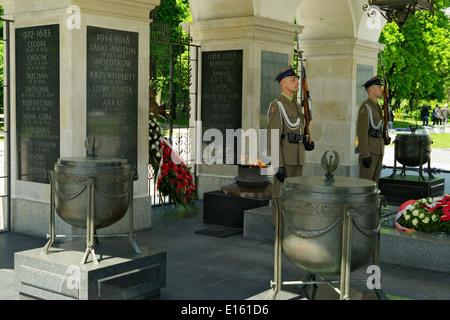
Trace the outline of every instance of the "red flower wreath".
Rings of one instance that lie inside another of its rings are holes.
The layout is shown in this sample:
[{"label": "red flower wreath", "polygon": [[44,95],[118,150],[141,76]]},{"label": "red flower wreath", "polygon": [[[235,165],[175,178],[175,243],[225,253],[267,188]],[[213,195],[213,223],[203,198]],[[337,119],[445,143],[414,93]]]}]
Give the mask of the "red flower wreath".
[{"label": "red flower wreath", "polygon": [[166,196],[170,196],[176,205],[180,204],[184,206],[184,207],[193,206],[196,195],[195,185],[193,181],[193,177],[190,170],[175,151],[172,148],[169,142],[162,140],[160,147],[162,158],[161,156],[160,167],[157,176],[157,187],[160,193]]}]

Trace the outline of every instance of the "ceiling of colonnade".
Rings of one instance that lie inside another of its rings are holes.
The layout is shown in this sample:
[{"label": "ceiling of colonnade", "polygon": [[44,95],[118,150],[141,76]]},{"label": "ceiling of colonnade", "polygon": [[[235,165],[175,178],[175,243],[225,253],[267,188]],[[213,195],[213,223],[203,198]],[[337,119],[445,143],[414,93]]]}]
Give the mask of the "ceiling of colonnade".
[{"label": "ceiling of colonnade", "polygon": [[385,22],[380,13],[371,19],[362,8],[367,0],[282,0],[275,1],[271,0],[189,0],[190,8],[194,22],[221,19],[240,17],[258,16],[291,23],[296,23],[304,26],[302,37],[303,40],[324,39],[355,38],[370,41],[377,42]]},{"label": "ceiling of colonnade", "polygon": [[189,0],[190,9],[194,22],[201,21],[230,18],[240,17],[259,16],[292,23],[294,22],[294,13],[301,0],[226,0]]}]

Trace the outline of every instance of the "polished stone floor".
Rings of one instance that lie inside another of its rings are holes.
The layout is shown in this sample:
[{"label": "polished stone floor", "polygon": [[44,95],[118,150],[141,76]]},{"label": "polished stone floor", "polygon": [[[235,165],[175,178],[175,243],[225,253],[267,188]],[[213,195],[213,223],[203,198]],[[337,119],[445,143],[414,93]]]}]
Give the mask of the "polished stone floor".
[{"label": "polished stone floor", "polygon": [[[161,290],[160,300],[226,300],[263,299],[266,291],[270,289],[270,282],[273,278],[273,243],[243,239],[243,233],[221,238],[194,233],[209,226],[203,223],[202,212],[203,203],[199,201],[195,210],[169,207],[152,207],[152,229],[136,232],[137,245],[167,251],[167,286]],[[391,298],[400,298],[424,300],[445,300],[450,298],[450,274],[429,271],[393,264],[381,263],[382,291]],[[41,247],[46,243],[45,239],[12,232],[0,233],[0,300],[17,300],[19,296],[15,287],[14,264],[14,252]],[[366,281],[371,274],[364,267],[351,274],[351,287],[362,293],[355,297],[364,299],[372,299],[373,295],[367,295]],[[282,265],[282,281],[304,280],[306,272],[296,267],[283,256]],[[316,299],[336,299],[340,296],[330,296],[330,286],[321,283]],[[125,238],[115,238],[111,241],[129,241]],[[288,289],[295,291],[292,286]]]}]

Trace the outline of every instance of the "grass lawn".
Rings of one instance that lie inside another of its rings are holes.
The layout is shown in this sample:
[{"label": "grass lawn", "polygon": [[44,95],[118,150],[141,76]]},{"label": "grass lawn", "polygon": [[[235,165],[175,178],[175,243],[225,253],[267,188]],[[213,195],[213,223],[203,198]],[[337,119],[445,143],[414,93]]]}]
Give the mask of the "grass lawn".
[{"label": "grass lawn", "polygon": [[394,129],[399,128],[409,128],[410,125],[416,125],[416,122],[412,120],[396,120],[394,119],[393,123],[393,127]]},{"label": "grass lawn", "polygon": [[431,134],[430,137],[433,143],[432,143],[431,147],[435,149],[449,149],[450,147],[450,133],[443,133],[439,134]]},{"label": "grass lawn", "polygon": [[[437,149],[449,149],[450,147],[450,133],[441,133],[437,134],[431,134],[430,137],[433,142],[432,144],[432,148]],[[394,120],[393,125],[394,130],[400,128],[409,128],[410,125],[416,125],[415,121],[401,120]],[[392,143],[392,147],[394,145],[393,141]],[[419,126],[420,129],[423,126]]]}]

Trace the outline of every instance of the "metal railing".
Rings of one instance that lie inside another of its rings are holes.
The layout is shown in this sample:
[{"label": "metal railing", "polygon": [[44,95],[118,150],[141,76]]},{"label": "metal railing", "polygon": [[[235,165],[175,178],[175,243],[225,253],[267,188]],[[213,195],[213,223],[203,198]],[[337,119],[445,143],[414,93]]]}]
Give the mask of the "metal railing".
[{"label": "metal railing", "polygon": [[[170,24],[159,20],[154,14],[150,26],[150,78],[152,86],[167,93],[166,102],[166,122],[162,124],[166,131],[166,139],[170,141],[173,149],[191,169],[191,174],[195,177],[196,167],[192,164],[194,163],[192,150],[193,142],[192,136],[194,129],[191,125],[191,119],[197,119],[196,110],[192,105],[197,105],[198,93],[199,46],[192,44],[192,39],[188,33],[171,34]],[[156,186],[156,173],[150,165],[148,172],[149,186],[149,194],[152,198],[152,205],[162,205],[173,202],[169,197],[162,197],[159,193]]]}]

